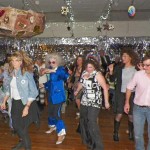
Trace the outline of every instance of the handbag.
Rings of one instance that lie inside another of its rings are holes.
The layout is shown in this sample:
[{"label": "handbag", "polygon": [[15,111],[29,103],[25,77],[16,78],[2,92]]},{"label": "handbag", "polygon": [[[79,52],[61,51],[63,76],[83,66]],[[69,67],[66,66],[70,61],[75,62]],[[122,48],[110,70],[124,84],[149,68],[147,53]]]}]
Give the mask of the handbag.
[{"label": "handbag", "polygon": [[51,93],[51,99],[53,104],[58,104],[64,102],[66,100],[66,96],[64,87],[64,83],[61,79],[60,81],[56,81],[51,83],[51,87],[52,85],[51,90],[52,90]]},{"label": "handbag", "polygon": [[77,68],[77,66],[74,71],[72,77],[71,75],[71,79],[70,82],[73,83],[75,82],[75,75]]}]

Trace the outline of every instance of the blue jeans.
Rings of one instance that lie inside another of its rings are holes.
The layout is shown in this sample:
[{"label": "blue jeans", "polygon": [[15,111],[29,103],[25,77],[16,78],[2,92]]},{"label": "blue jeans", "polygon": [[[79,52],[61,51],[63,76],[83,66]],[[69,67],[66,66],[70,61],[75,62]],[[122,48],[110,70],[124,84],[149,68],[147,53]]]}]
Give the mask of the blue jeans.
[{"label": "blue jeans", "polygon": [[141,107],[137,105],[134,104],[133,111],[133,118],[134,130],[135,142],[135,146],[136,150],[145,150],[144,143],[144,136],[143,138],[144,130],[144,126],[147,119],[148,127],[148,143],[147,150],[150,150],[150,107]]}]

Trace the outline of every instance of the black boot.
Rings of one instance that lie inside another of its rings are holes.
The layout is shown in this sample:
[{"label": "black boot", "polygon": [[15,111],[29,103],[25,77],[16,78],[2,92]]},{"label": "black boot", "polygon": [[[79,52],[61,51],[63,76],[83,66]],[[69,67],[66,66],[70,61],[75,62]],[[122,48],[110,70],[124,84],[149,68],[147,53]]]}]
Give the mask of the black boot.
[{"label": "black boot", "polygon": [[113,137],[114,141],[119,141],[118,131],[119,131],[120,124],[121,123],[115,120],[114,121],[114,133]]},{"label": "black boot", "polygon": [[76,130],[77,133],[81,134],[80,121]]},{"label": "black boot", "polygon": [[10,150],[19,150],[24,147],[23,143],[24,142],[20,141],[19,142],[16,146],[12,147],[12,149]]},{"label": "black boot", "polygon": [[15,130],[13,129],[11,129],[11,135],[14,136],[17,134]]},{"label": "black boot", "polygon": [[133,127],[133,122],[129,121],[128,122],[129,134],[129,140],[134,140],[134,134],[133,130],[134,126]]}]

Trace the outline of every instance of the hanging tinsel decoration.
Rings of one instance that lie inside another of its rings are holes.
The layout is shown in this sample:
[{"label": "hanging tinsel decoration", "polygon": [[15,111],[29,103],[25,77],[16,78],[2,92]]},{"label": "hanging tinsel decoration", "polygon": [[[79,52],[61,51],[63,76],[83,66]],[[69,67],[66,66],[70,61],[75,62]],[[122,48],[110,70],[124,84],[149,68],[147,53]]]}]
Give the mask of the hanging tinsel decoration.
[{"label": "hanging tinsel decoration", "polygon": [[[109,26],[108,25],[108,29],[106,29],[105,24],[103,25],[102,24],[104,20],[107,20],[110,14],[111,8],[112,10],[113,0],[109,0],[109,2],[108,7],[106,12],[103,12],[99,19],[97,23],[99,24],[99,27],[97,27],[97,31],[100,31],[101,33],[101,30],[99,30],[100,28],[106,30],[109,30]],[[102,26],[103,26],[105,28],[102,28]],[[112,30],[115,28],[111,29],[113,28],[110,29]]]}]

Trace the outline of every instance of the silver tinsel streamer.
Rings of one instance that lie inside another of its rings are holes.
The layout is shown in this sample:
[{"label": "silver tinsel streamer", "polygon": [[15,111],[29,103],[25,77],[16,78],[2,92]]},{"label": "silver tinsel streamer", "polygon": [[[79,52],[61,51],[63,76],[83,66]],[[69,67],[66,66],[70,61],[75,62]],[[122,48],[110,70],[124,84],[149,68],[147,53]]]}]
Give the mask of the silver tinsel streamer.
[{"label": "silver tinsel streamer", "polygon": [[120,55],[121,47],[126,46],[133,48],[139,55],[141,59],[144,56],[146,52],[150,52],[150,37],[123,37],[125,38],[120,37],[116,38],[110,37],[105,37],[99,36],[101,37],[92,37],[72,38],[34,38],[22,40],[6,39],[1,39],[0,42],[0,49],[1,47],[0,56],[0,61],[4,61],[6,54],[10,54],[17,50],[24,50],[34,59],[36,59],[36,57],[40,56],[44,59],[47,54],[47,53],[56,52],[60,53],[63,57],[63,58],[66,62],[67,63],[73,63],[73,62],[77,55],[86,55],[90,53],[90,54],[95,56],[99,55],[99,51],[103,49],[105,53],[109,55],[112,61],[113,61],[116,55]]},{"label": "silver tinsel streamer", "polygon": [[99,24],[99,28],[102,28],[102,24],[104,20],[107,20],[110,14],[111,8],[112,10],[113,0],[109,0],[109,2],[108,7],[106,11],[102,12],[102,15],[100,16],[98,21],[96,22]]},{"label": "silver tinsel streamer", "polygon": [[111,10],[113,2],[113,0],[109,0],[109,5],[108,6],[107,13],[101,15],[100,17],[100,21],[105,20],[107,20]]}]

